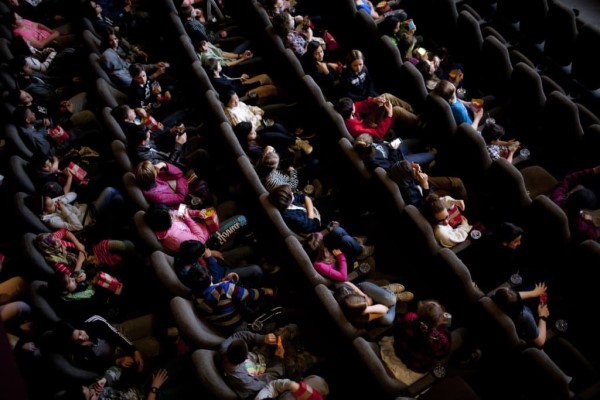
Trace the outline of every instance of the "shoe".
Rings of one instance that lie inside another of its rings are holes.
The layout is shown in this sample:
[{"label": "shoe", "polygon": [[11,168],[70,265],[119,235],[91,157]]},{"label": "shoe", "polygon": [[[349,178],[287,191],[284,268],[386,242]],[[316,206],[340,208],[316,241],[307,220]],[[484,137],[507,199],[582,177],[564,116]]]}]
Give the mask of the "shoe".
[{"label": "shoe", "polygon": [[178,328],[173,326],[174,327],[169,327],[167,330],[167,337],[174,338],[178,337],[179,335],[179,333]]},{"label": "shoe", "polygon": [[413,293],[408,291],[403,291],[405,292],[397,293],[396,292],[397,301],[402,302],[408,302],[414,299],[414,295]]},{"label": "shoe", "polygon": [[366,259],[370,257],[374,252],[374,246],[370,245],[370,246],[361,245],[362,252],[361,250],[361,252],[356,258],[361,261]]},{"label": "shoe", "polygon": [[392,293],[397,294],[401,293],[405,291],[405,286],[399,283],[391,283],[383,287],[391,291]]},{"label": "shoe", "polygon": [[365,245],[367,243],[368,239],[366,236],[353,236],[353,239],[357,241],[360,245]]},{"label": "shoe", "polygon": [[308,141],[297,138],[295,143],[296,144],[292,147],[297,150],[300,150],[307,154],[307,155],[312,153],[313,149],[313,147]]}]

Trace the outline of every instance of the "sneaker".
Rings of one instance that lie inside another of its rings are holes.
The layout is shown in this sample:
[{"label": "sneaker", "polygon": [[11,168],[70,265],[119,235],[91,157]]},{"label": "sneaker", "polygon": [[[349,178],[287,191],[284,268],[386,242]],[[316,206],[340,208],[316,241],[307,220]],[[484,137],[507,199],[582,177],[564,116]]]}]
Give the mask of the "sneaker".
[{"label": "sneaker", "polygon": [[353,240],[354,239],[361,245],[365,245],[367,243],[368,239],[366,236],[353,236]]},{"label": "sneaker", "polygon": [[361,261],[366,259],[371,256],[374,252],[374,246],[370,245],[370,246],[361,245],[362,252],[361,250],[361,252],[356,258]]},{"label": "sneaker", "polygon": [[413,300],[414,296],[413,292],[405,291],[404,292],[398,293],[396,293],[397,301],[404,302],[408,302],[412,300]]},{"label": "sneaker", "polygon": [[297,138],[293,148],[297,150],[300,150],[307,154],[307,155],[312,153],[313,149],[313,147],[308,141]]},{"label": "sneaker", "polygon": [[405,291],[405,286],[399,283],[391,283],[383,287],[391,291],[392,293],[397,294],[401,293]]}]

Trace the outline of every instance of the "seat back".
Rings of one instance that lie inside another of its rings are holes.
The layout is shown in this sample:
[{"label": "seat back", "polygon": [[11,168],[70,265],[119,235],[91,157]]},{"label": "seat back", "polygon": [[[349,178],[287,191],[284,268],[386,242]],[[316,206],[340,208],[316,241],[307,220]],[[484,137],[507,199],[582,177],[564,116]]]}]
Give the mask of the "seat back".
[{"label": "seat back", "polygon": [[236,394],[227,384],[223,379],[222,373],[216,362],[217,352],[213,350],[199,349],[192,354],[192,359],[199,378],[204,388],[206,388],[210,394],[211,398],[222,400],[237,400],[238,396]]},{"label": "seat back", "polygon": [[163,285],[171,298],[177,296],[185,298],[191,298],[191,290],[181,282],[176,273],[174,267],[174,257],[164,253],[161,251],[154,251],[150,257],[150,262],[158,279]]},{"label": "seat back", "polygon": [[32,195],[36,194],[36,189],[32,180],[27,171],[29,167],[29,162],[17,155],[12,155],[9,160],[9,170],[14,182],[16,190]]},{"label": "seat back", "polygon": [[226,337],[211,325],[212,324],[208,321],[197,312],[193,303],[191,300],[176,296],[170,300],[170,308],[178,328],[182,334],[194,348],[209,349],[214,349],[220,345]]},{"label": "seat back", "polygon": [[551,64],[564,69],[565,72],[569,73],[571,64],[575,53],[575,46],[578,33],[578,29],[576,23],[576,17],[571,7],[564,4],[560,1],[554,0],[548,0],[549,7],[546,19],[546,26],[545,33],[546,39],[544,47],[544,54]]}]

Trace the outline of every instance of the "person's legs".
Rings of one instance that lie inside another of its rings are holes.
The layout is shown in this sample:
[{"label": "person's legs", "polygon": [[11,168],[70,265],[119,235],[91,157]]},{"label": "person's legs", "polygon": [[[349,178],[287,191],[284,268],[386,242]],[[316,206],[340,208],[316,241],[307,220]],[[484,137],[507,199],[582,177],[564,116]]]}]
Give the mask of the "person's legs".
[{"label": "person's legs", "polygon": [[246,287],[259,288],[263,277],[263,270],[257,265],[252,264],[239,267],[231,268],[228,272],[232,272],[237,273],[240,279],[241,283]]},{"label": "person's legs", "polygon": [[431,152],[424,151],[421,139],[410,138],[401,141],[399,149],[404,159],[411,162],[415,162],[421,165],[426,165],[435,159],[435,154]]},{"label": "person's legs", "polygon": [[357,284],[358,287],[366,294],[372,298],[375,303],[384,305],[391,308],[395,306],[397,299],[395,294],[390,291],[379,286],[372,282],[365,281]]},{"label": "person's legs", "polygon": [[0,320],[4,322],[17,318],[25,317],[31,313],[31,309],[29,305],[22,301],[14,301],[0,306]]},{"label": "person's legs", "polygon": [[20,276],[16,276],[9,279],[5,281],[0,283],[0,304],[6,303],[12,300],[18,296],[28,291],[28,285],[26,281]]},{"label": "person's legs", "polygon": [[429,176],[428,179],[429,183],[433,186],[435,190],[440,196],[449,195],[456,199],[460,199],[467,200],[468,196],[467,191],[461,179],[457,177],[433,177]]},{"label": "person's legs", "polygon": [[96,211],[100,214],[109,209],[113,203],[119,202],[121,203],[123,202],[123,198],[120,192],[114,188],[110,187],[106,187],[100,194],[96,200],[92,203],[96,209]]},{"label": "person's legs", "polygon": [[160,353],[160,345],[157,339],[153,335],[156,325],[156,317],[152,314],[148,314],[133,319],[127,320],[122,323],[114,325],[119,332],[133,343],[145,359],[156,356]]}]

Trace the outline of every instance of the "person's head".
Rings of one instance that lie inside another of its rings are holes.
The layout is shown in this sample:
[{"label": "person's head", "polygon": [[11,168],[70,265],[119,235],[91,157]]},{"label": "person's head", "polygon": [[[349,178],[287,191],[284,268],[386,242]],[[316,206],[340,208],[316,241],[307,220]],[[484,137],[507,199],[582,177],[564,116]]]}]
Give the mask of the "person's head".
[{"label": "person's head", "polygon": [[274,15],[282,12],[283,8],[283,0],[265,0],[264,3],[265,10],[272,15]]},{"label": "person's head", "polygon": [[419,323],[419,327],[423,333],[429,332],[433,329],[440,325],[443,320],[443,315],[444,311],[440,303],[432,299],[427,300],[423,300],[418,303],[416,311]]},{"label": "person's head", "polygon": [[52,172],[52,162],[51,158],[47,155],[43,154],[34,154],[30,160],[30,164],[32,168],[37,171],[44,172]]},{"label": "person's head", "polygon": [[435,70],[433,64],[425,60],[420,60],[416,65],[417,70],[418,70],[426,81],[435,78]]},{"label": "person's head", "polygon": [[90,336],[85,330],[77,328],[70,323],[65,321],[60,321],[56,328],[57,339],[63,343],[69,345],[79,345],[89,341],[90,340]]},{"label": "person's head", "polygon": [[492,144],[501,138],[505,134],[505,130],[501,125],[494,123],[485,124],[481,132],[481,134],[487,145]]},{"label": "person's head", "polygon": [[87,3],[85,12],[87,17],[93,20],[100,16],[102,12],[102,8],[100,4],[95,2],[96,1],[89,1]]},{"label": "person's head", "polygon": [[305,241],[304,240],[303,246],[306,252],[309,257],[313,262],[324,258],[324,252],[325,248],[323,240],[322,235],[315,233],[311,233]]},{"label": "person's head", "polygon": [[19,126],[26,127],[32,124],[36,120],[36,116],[34,112],[30,108],[26,106],[20,106],[14,109],[13,116],[15,123]]},{"label": "person's head", "polygon": [[130,106],[126,104],[122,104],[114,108],[111,112],[113,116],[118,122],[127,121],[131,121],[135,120],[136,116],[135,110],[130,107]]},{"label": "person's head", "polygon": [[133,82],[134,82],[140,86],[146,85],[147,79],[148,81],[146,72],[141,64],[137,63],[133,63],[135,64],[131,64],[129,68],[129,72],[132,78]]},{"label": "person's head", "polygon": [[499,287],[492,296],[493,301],[496,305],[509,316],[514,317],[520,313],[522,309],[522,302],[518,292],[508,287]]},{"label": "person's head", "polygon": [[65,273],[61,273],[58,279],[59,281],[59,287],[62,293],[66,294],[67,293],[73,293],[77,288],[77,284],[76,279],[72,276]]},{"label": "person's head", "polygon": [[260,159],[257,168],[266,171],[273,171],[279,167],[280,157],[275,151],[265,153]]},{"label": "person's head", "polygon": [[435,87],[432,92],[450,103],[454,102],[456,98],[456,88],[453,83],[447,80],[441,80]]},{"label": "person's head", "polygon": [[413,49],[417,43],[417,39],[412,35],[406,33],[402,33],[398,40],[398,46],[403,59],[409,59],[412,57]]},{"label": "person's head", "polygon": [[315,40],[312,40],[308,43],[307,48],[305,53],[309,58],[310,56],[310,60],[313,60],[317,62],[322,62],[324,59],[324,50],[322,46],[321,47],[321,43]]},{"label": "person's head", "polygon": [[416,163],[405,160],[401,160],[393,165],[388,171],[388,175],[393,181],[397,183],[400,188],[406,188],[411,185],[415,184],[417,174],[420,170],[420,165]]},{"label": "person's head", "polygon": [[15,55],[9,62],[10,67],[13,72],[18,75],[22,75],[27,77],[32,75],[32,69],[26,60],[26,56],[22,55]]},{"label": "person's head", "polygon": [[335,108],[338,113],[345,119],[347,119],[351,117],[354,112],[355,108],[354,107],[354,103],[351,98],[347,97],[341,97],[336,104]]},{"label": "person's head", "polygon": [[10,44],[10,49],[14,56],[19,55],[30,56],[33,54],[30,46],[24,38],[20,36],[14,36]]},{"label": "person's head", "polygon": [[187,240],[182,242],[175,257],[174,262],[175,268],[178,269],[197,262],[204,254],[206,250],[206,246],[201,242],[197,240]]},{"label": "person's head", "polygon": [[203,66],[209,77],[217,77],[219,73],[220,73],[222,69],[221,65],[217,59],[213,57],[210,57],[205,61]]},{"label": "person's head", "polygon": [[396,36],[400,29],[400,20],[395,16],[388,16],[382,21],[378,25],[378,29],[380,34],[392,37]]},{"label": "person's head", "polygon": [[426,211],[430,220],[433,225],[449,225],[449,213],[437,194],[433,194],[428,195],[425,199]]},{"label": "person's head", "polygon": [[358,315],[362,314],[368,305],[367,300],[363,295],[356,293],[352,293],[345,296],[342,300],[341,305],[343,309],[345,309],[347,313]]},{"label": "person's head", "polygon": [[351,69],[354,74],[359,74],[363,70],[365,63],[364,55],[360,50],[354,49],[348,53],[346,60],[347,66]]},{"label": "person's head", "polygon": [[565,204],[567,216],[570,218],[575,218],[580,216],[581,211],[588,210],[594,210],[598,208],[598,203],[596,195],[590,188],[583,187],[571,193],[568,196]]},{"label": "person's head", "polygon": [[48,196],[42,196],[43,201],[42,206],[41,214],[52,214],[52,213],[56,212],[57,208],[54,200]]},{"label": "person's head", "polygon": [[373,137],[368,134],[364,133],[355,138],[354,142],[353,147],[355,151],[361,159],[364,159],[371,156],[373,153],[373,146],[372,148],[373,141]]},{"label": "person's head", "polygon": [[62,196],[65,194],[63,188],[58,182],[54,181],[47,181],[43,186],[39,193],[43,195],[43,196],[47,196],[51,198],[54,198]]},{"label": "person's head", "polygon": [[226,351],[226,357],[229,362],[234,365],[239,365],[247,359],[248,355],[248,347],[245,341],[241,339],[234,339],[230,344]]},{"label": "person's head", "polygon": [[24,90],[20,89],[15,89],[10,91],[8,95],[8,99],[10,103],[16,106],[30,106],[33,101],[33,96],[28,92]]},{"label": "person's head", "polygon": [[138,186],[143,190],[149,190],[155,185],[157,176],[157,171],[156,169],[150,160],[144,160],[137,165],[135,169],[135,179]]},{"label": "person's head", "polygon": [[498,239],[502,246],[515,250],[521,245],[522,237],[524,233],[524,230],[516,225],[508,222],[503,222],[500,226],[498,230]]},{"label": "person's head", "polygon": [[135,147],[144,146],[148,145],[151,140],[151,135],[149,129],[143,125],[136,125],[132,129],[128,131],[127,137],[128,143]]},{"label": "person's head", "polygon": [[239,98],[237,94],[234,90],[228,90],[222,94],[222,101],[225,106],[230,108],[234,108],[238,106],[239,104]]},{"label": "person's head", "polygon": [[234,126],[233,130],[240,143],[243,147],[247,146],[249,141],[256,140],[257,136],[256,132],[253,126],[250,122],[243,121],[239,123]]},{"label": "person's head", "polygon": [[286,10],[280,13],[273,16],[272,23],[273,28],[275,33],[284,39],[286,39],[288,34],[294,27],[295,22],[293,17]]},{"label": "person's head", "polygon": [[144,215],[144,220],[146,223],[153,231],[158,232],[167,230],[171,227],[172,223],[170,209],[167,205],[156,203],[151,203]]},{"label": "person's head", "polygon": [[179,14],[181,18],[185,20],[189,19],[193,16],[194,12],[194,9],[192,5],[186,2],[183,2],[180,7],[179,10]]},{"label": "person's head", "polygon": [[271,191],[268,196],[269,201],[281,212],[285,210],[292,204],[293,198],[293,193],[289,185],[283,185],[278,186]]},{"label": "person's head", "polygon": [[106,34],[103,38],[101,45],[102,49],[107,49],[109,48],[114,49],[118,49],[120,40],[115,32],[112,28],[107,28]]},{"label": "person's head", "polygon": [[35,195],[31,195],[26,197],[24,201],[26,206],[36,215],[40,216],[43,214],[45,203],[45,197],[47,196]]}]

